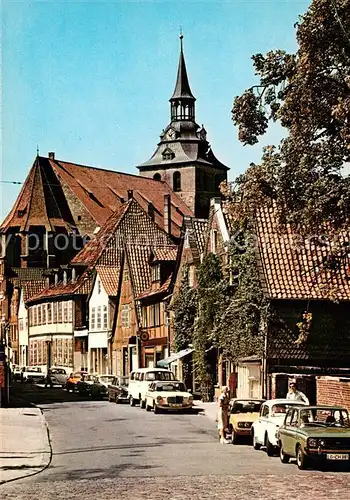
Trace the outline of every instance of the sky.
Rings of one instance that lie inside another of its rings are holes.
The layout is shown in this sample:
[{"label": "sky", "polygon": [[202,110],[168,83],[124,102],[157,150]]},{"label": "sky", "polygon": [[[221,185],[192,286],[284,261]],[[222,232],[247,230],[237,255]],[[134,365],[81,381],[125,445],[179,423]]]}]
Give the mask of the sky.
[{"label": "sky", "polygon": [[204,124],[213,150],[220,161],[230,167],[229,180],[233,179],[253,161],[258,162],[264,145],[276,143],[284,133],[277,125],[254,147],[244,146],[237,140],[237,130],[231,121],[232,99],[256,82],[251,59],[252,54],[280,48],[290,52],[296,49],[294,23],[310,4],[310,0],[223,0],[217,1],[201,0],[154,1],[82,0],[1,0],[2,37],[1,41],[2,61],[2,131],[0,213],[1,221],[11,208],[21,187],[7,181],[23,182],[35,158],[38,148],[42,156],[53,150],[57,159],[137,174],[135,166],[147,160],[153,154],[161,132],[170,122],[169,100],[174,89],[179,53],[179,30],[181,25],[184,36],[184,51],[191,88],[196,98],[196,120],[199,125]]}]

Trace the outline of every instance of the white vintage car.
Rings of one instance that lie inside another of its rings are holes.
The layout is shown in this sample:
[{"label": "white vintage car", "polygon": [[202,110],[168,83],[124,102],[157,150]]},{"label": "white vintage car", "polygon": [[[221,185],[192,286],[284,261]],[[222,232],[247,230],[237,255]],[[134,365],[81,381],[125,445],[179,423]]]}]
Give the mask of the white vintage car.
[{"label": "white vintage car", "polygon": [[259,417],[253,424],[252,427],[253,446],[255,450],[259,450],[262,446],[266,447],[267,456],[273,456],[278,450],[278,428],[283,425],[284,419],[289,408],[295,406],[304,406],[307,404],[300,401],[296,401],[285,399],[273,399],[265,402],[261,407]]},{"label": "white vintage car", "polygon": [[159,382],[160,381],[151,383],[145,395],[146,403],[146,411],[154,410],[154,413],[158,413],[164,410],[179,410],[190,409],[193,404],[193,397],[191,393],[187,391],[183,382],[179,381],[165,381]]}]

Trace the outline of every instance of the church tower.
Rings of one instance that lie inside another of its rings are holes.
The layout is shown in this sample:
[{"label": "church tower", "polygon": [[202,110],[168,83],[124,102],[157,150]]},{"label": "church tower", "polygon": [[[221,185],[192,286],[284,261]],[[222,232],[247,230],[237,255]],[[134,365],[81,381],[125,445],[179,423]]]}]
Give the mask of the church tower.
[{"label": "church tower", "polygon": [[170,99],[170,123],[162,133],[156,151],[148,161],[137,167],[141,176],[148,177],[158,180],[166,181],[169,185],[182,199],[187,206],[192,210],[196,217],[207,218],[209,213],[210,199],[220,194],[219,186],[221,182],[227,179],[227,173],[229,169],[216,158],[207,139],[206,129],[198,125],[195,120],[195,99],[190,88],[183,51],[183,36],[180,34],[180,54],[176,84],[173,95]]}]

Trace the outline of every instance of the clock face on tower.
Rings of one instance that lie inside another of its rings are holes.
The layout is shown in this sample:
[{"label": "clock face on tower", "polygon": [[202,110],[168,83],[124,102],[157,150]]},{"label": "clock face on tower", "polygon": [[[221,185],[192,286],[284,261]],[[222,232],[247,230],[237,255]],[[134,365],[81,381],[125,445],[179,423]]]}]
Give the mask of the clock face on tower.
[{"label": "clock face on tower", "polygon": [[176,138],[176,133],[174,129],[170,128],[167,132],[167,136],[165,137],[169,140],[172,140]]}]

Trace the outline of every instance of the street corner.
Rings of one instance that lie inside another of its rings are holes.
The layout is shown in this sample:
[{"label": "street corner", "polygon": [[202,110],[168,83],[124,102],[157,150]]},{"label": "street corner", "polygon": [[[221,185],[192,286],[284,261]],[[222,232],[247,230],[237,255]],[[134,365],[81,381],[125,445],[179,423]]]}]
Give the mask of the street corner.
[{"label": "street corner", "polygon": [[0,435],[1,446],[0,459],[0,484],[2,484],[36,474],[42,471],[50,464],[51,458],[51,447],[47,424],[44,416],[40,409],[36,407],[29,408],[4,408],[0,410],[0,420],[1,424]]}]

